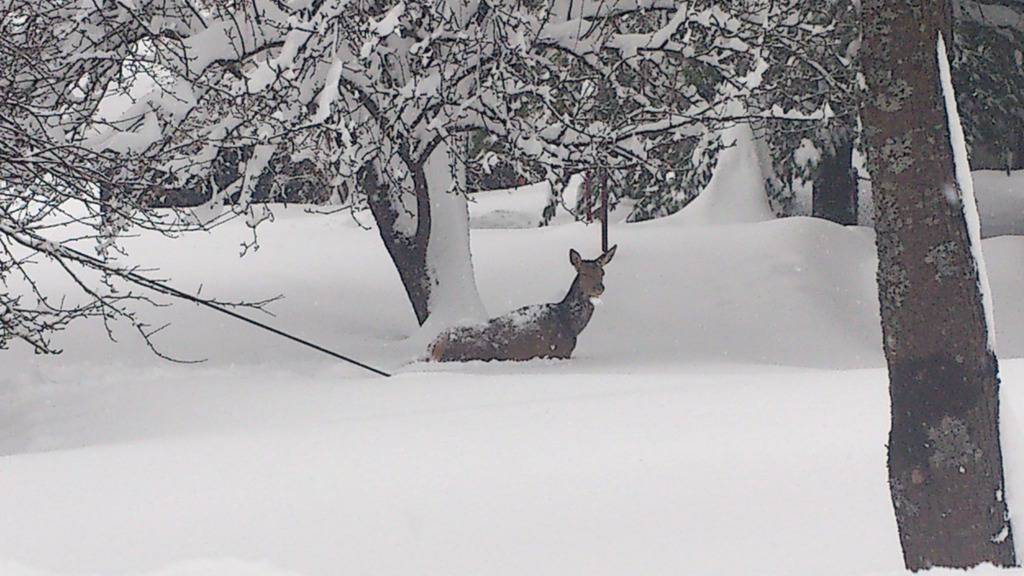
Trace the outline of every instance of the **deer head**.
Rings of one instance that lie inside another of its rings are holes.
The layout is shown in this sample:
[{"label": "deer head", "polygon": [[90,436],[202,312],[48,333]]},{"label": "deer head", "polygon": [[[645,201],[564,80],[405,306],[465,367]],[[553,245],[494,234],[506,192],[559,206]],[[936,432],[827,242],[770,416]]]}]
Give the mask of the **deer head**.
[{"label": "deer head", "polygon": [[603,293],[605,289],[603,282],[605,272],[604,268],[613,258],[618,245],[615,245],[595,260],[584,260],[576,250],[570,249],[570,261],[577,271],[577,287],[581,296],[588,299],[599,298]]}]

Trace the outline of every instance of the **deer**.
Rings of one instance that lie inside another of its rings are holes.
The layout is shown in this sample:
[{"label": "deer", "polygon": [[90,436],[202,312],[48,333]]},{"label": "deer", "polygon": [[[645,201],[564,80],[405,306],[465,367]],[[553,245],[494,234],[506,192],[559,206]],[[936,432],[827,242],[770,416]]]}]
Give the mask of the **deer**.
[{"label": "deer", "polygon": [[558,302],[530,305],[491,319],[484,324],[454,327],[442,332],[432,343],[429,350],[430,359],[437,362],[468,361],[477,360],[524,361],[536,358],[569,359],[575,349],[578,337],[588,324],[595,310],[595,302],[604,292],[604,268],[614,257],[617,246],[613,247],[594,260],[584,260],[574,248],[569,251],[569,259],[577,274],[564,298]]}]

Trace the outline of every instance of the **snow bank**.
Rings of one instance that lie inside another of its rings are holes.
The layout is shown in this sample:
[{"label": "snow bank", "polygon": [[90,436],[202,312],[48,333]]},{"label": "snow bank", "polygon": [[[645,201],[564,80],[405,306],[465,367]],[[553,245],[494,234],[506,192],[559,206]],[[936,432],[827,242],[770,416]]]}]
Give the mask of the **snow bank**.
[{"label": "snow bank", "polygon": [[1004,235],[1024,235],[1024,171],[1017,171],[1009,174],[1001,171],[976,171],[972,172],[981,222],[982,236],[986,238]]},{"label": "snow bank", "polygon": [[[657,366],[702,363],[763,363],[828,368],[883,366],[874,276],[876,263],[873,234],[869,229],[839,226],[819,219],[794,218],[742,225],[692,227],[674,217],[645,223],[612,225],[611,240],[621,246],[608,270],[604,303],[579,341],[575,364],[589,371],[629,365],[634,370]],[[401,347],[402,340],[416,331],[416,323],[398,277],[377,235],[345,216],[324,217],[293,208],[275,210],[275,220],[260,227],[261,249],[239,260],[237,247],[252,234],[240,221],[175,241],[147,235],[126,242],[135,260],[161,269],[156,275],[185,290],[223,298],[255,300],[282,293],[286,298],[272,305],[270,323],[366,361],[397,370],[421,352]],[[599,227],[574,223],[542,229],[476,230],[471,238],[478,286],[488,310],[495,316],[526,304],[560,300],[574,277],[567,253],[573,247],[589,258],[599,254]],[[144,311],[152,324],[174,323],[156,339],[166,351],[182,359],[208,359],[207,366],[305,366],[333,361],[192,305],[177,303],[171,308]],[[160,364],[125,326],[116,330],[120,346],[98,337],[99,324],[79,323],[56,340],[67,352],[58,359],[39,358],[22,346],[3,353],[6,365],[46,367],[120,364],[146,367]],[[1024,357],[1024,310],[1014,302],[1024,288],[1024,237],[1006,236],[985,240],[996,313],[1000,358]]]},{"label": "snow bank", "polygon": [[[523,229],[538,228],[542,222],[542,214],[550,196],[548,184],[539,183],[512,189],[484,191],[470,195],[469,201],[470,226],[474,229]],[[572,215],[559,209],[560,223],[572,221]]]},{"label": "snow bank", "polygon": [[[974,171],[972,174],[981,223],[982,238],[988,238],[1005,235],[1024,235],[1024,171],[1016,171],[1009,174],[1002,171]],[[532,229],[540,226],[542,212],[547,203],[549,194],[546,184],[536,184],[513,189],[479,192],[471,195],[469,206],[471,229]],[[871,200],[871,189],[863,163],[863,158],[855,152],[855,166],[861,176],[858,210],[860,224],[869,227],[873,226],[874,210]],[[562,225],[574,222],[575,218],[560,207],[551,224]],[[612,213],[611,222],[624,222],[631,207],[627,204]],[[567,192],[566,202],[571,204],[574,197]],[[809,203],[806,211],[810,212]]]},{"label": "snow bank", "polygon": [[723,135],[724,143],[734,143],[720,153],[717,166],[709,183],[699,196],[671,218],[688,225],[707,225],[766,221],[775,218],[768,204],[764,183],[764,178],[757,152],[757,147],[752,129],[748,124],[736,124]]},{"label": "snow bank", "polygon": [[[550,193],[548,183],[538,183],[512,189],[481,191],[471,194],[469,208],[471,229],[528,229],[540,227],[543,221],[542,214],[549,201]],[[564,207],[575,205],[583,184],[582,176],[573,177],[563,193],[562,203],[557,206],[555,215],[547,225],[561,225],[574,223],[577,218]],[[609,215],[610,222],[617,223],[624,222],[632,211],[634,204],[629,198],[623,198],[611,211]]]},{"label": "snow bank", "polygon": [[[762,363],[825,367],[882,366],[879,322],[874,289],[874,247],[871,232],[808,218],[782,220],[753,225],[690,227],[670,218],[664,220],[612,227],[610,242],[620,244],[615,261],[608,266],[603,302],[579,340],[575,363],[577,369],[596,370],[628,365],[632,371],[667,365],[702,363]],[[559,300],[568,289],[574,273],[568,262],[568,250],[574,247],[590,259],[599,253],[598,229],[574,225],[513,234],[501,231],[477,231],[475,245],[479,283],[489,309],[498,313],[532,302]]]},{"label": "snow bank", "polygon": [[[390,379],[340,379],[341,371],[241,371],[244,379],[206,372],[190,380],[167,380],[168,370],[136,371],[115,367],[79,375],[87,388],[76,403],[72,382],[52,383],[47,406],[33,411],[35,431],[48,437],[51,451],[10,455],[0,459],[0,574],[16,576],[303,576],[444,574],[531,575],[714,574],[723,576],[900,574],[901,557],[885,477],[888,396],[884,370],[834,371],[702,366],[635,375],[624,365],[618,373],[578,374],[569,363],[537,363],[526,366],[475,366],[470,373],[417,372]],[[1024,362],[1005,362],[1005,379],[1024,379]]]},{"label": "snow bank", "polygon": [[[381,380],[190,305],[146,311],[154,324],[174,320],[159,341],[178,357],[210,359],[203,365],[176,365],[157,360],[123,328],[119,346],[98,338],[96,324],[77,324],[59,340],[69,351],[60,358],[37,357],[23,347],[1,353],[0,398],[0,575],[291,576],[449,574],[532,575],[711,574],[898,574],[901,562],[884,470],[889,411],[874,284],[874,242],[871,230],[804,218],[719,226],[690,226],[676,219],[612,226],[611,237],[620,247],[606,278],[607,292],[572,361],[446,365],[411,364],[405,338],[417,328],[398,279],[378,238],[345,216],[321,217],[290,207],[261,229],[262,248],[239,261],[237,244],[250,236],[242,221],[176,241],[145,235],[127,242],[133,257],[155,266],[179,288],[250,299],[284,292],[269,322],[400,374]],[[494,314],[528,303],[561,299],[573,277],[568,248],[597,256],[598,229],[569,223],[539,230],[476,230],[472,239],[480,291]],[[1006,236],[985,241],[998,323],[1006,415],[1024,410],[1024,363],[1009,358],[1024,355],[1024,309],[1014,303],[1024,287],[1024,238]],[[1024,454],[1010,439],[1007,460]]]},{"label": "snow bank", "polygon": [[[110,369],[103,374],[111,388],[52,421],[35,423],[51,440],[53,450],[0,458],[0,558],[56,574],[178,576],[171,569],[200,558],[236,558],[248,574],[263,576],[251,563],[309,576],[443,574],[531,575],[714,574],[854,574],[898,569],[900,558],[885,480],[884,443],[888,418],[885,378],[881,371],[836,372],[707,368],[630,377],[622,373],[574,375],[565,363],[541,363],[508,374],[503,366],[479,367],[471,374],[440,372],[406,374],[391,380],[338,380],[338,372],[256,376],[251,381],[163,381],[162,374]],[[118,394],[118,388],[133,380],[140,389],[174,389],[154,396]],[[194,426],[164,427],[175,418],[194,421]],[[149,423],[147,415],[162,414],[165,425]],[[50,394],[51,402],[63,405],[63,394]]]}]

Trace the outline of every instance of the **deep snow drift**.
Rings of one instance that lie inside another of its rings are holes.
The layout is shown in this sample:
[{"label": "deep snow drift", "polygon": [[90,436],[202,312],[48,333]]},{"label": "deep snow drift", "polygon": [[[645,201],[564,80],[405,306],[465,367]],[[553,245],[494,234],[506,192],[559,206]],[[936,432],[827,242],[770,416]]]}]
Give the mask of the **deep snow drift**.
[{"label": "deep snow drift", "polygon": [[[240,224],[173,242],[148,236],[131,241],[132,249],[179,287],[222,296],[255,298],[284,293],[269,322],[400,373],[393,379],[375,378],[191,305],[148,311],[154,322],[175,321],[160,339],[169,354],[209,360],[201,365],[172,365],[155,358],[125,329],[117,346],[99,337],[96,325],[79,324],[62,337],[65,356],[45,359],[19,348],[0,355],[0,566],[1,575],[294,576],[449,574],[862,574],[898,572],[901,562],[884,470],[888,409],[874,289],[874,251],[872,231],[802,217],[749,224],[691,225],[683,217],[612,227],[612,240],[621,246],[606,278],[607,292],[571,361],[439,366],[408,362],[417,354],[404,340],[417,326],[379,239],[345,216],[311,216],[293,207],[261,229],[262,249],[239,261],[238,246],[249,234]],[[523,304],[561,298],[572,279],[568,249],[597,255],[598,228],[566,223],[548,229],[475,229],[473,248],[480,292],[492,316]],[[1024,314],[1016,303],[1024,287],[1024,237],[1004,236],[985,240],[1005,386],[1004,416],[1020,423],[1024,402]],[[1004,440],[1011,468],[1023,471],[1024,448],[1018,435]],[[990,230],[988,181],[977,178],[983,225]],[[511,201],[489,201],[507,217],[527,210]],[[1020,478],[1010,478],[1009,494],[1024,493]]]}]

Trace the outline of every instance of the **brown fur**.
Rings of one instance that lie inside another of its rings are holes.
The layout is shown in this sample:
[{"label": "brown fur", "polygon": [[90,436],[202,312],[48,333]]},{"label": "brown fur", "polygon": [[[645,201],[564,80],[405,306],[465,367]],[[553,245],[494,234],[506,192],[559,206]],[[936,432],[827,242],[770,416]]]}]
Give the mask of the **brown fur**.
[{"label": "brown fur", "polygon": [[524,361],[535,358],[569,358],[575,348],[578,336],[589,322],[594,310],[591,299],[601,296],[604,291],[604,266],[610,262],[617,247],[613,248],[595,260],[583,260],[575,250],[570,250],[570,261],[578,273],[565,297],[560,302],[526,306],[490,320],[486,324],[452,328],[440,334],[430,346],[430,358],[435,361],[508,360]]}]

